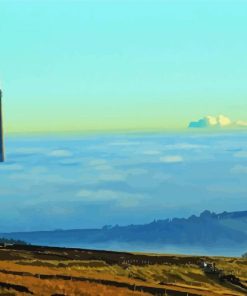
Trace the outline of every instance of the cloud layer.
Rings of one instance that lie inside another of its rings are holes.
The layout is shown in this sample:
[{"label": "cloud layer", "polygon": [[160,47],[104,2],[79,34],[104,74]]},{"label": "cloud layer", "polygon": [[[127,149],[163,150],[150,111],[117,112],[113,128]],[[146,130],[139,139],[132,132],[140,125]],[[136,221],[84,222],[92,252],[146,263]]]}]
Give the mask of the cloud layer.
[{"label": "cloud layer", "polygon": [[[214,211],[247,209],[246,192],[247,160],[247,134],[234,132],[223,136],[217,133],[211,134],[195,135],[190,133],[177,135],[168,134],[116,135],[83,136],[76,138],[70,137],[44,138],[30,138],[26,139],[19,137],[6,139],[6,163],[0,164],[0,205],[1,209],[0,226],[3,231],[16,231],[67,228],[100,227],[106,224],[137,224],[144,223],[157,219],[185,216],[203,211],[205,207]],[[210,117],[210,123],[214,124],[214,119]],[[228,122],[221,117],[221,122]]]}]

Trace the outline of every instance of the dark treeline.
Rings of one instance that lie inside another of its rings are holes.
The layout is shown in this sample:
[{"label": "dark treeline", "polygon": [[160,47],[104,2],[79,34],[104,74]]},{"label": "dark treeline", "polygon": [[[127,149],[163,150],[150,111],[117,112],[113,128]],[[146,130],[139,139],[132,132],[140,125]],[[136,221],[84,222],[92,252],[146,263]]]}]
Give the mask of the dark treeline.
[{"label": "dark treeline", "polygon": [[0,238],[0,244],[11,244],[26,245],[27,243],[25,241],[12,239],[11,238],[7,239],[9,238],[2,238],[4,237]]}]

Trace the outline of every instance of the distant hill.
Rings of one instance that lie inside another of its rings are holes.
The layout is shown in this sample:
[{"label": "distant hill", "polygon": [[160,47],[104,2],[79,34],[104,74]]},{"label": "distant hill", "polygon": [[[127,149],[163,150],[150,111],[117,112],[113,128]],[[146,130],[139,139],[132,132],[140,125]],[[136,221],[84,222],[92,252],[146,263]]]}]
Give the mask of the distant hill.
[{"label": "distant hill", "polygon": [[178,218],[154,221],[148,224],[140,225],[118,226],[105,226],[100,229],[82,229],[64,230],[6,233],[0,234],[0,237],[23,240],[29,243],[39,245],[78,246],[82,247],[95,246],[125,244],[139,246],[146,246],[158,248],[168,245],[191,248],[201,247],[208,248],[221,248],[230,249],[242,247],[245,251],[247,244],[247,211],[235,212],[225,212],[218,214],[213,213],[205,210],[200,216],[192,216],[188,218]]}]

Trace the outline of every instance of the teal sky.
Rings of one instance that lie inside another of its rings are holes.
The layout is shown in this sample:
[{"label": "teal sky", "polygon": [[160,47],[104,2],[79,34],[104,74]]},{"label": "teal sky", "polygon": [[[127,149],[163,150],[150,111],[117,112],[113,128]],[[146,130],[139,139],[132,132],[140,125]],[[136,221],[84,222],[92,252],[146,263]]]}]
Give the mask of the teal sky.
[{"label": "teal sky", "polygon": [[106,1],[45,1],[0,0],[0,78],[4,94],[5,126],[8,132],[108,130],[151,129],[173,129],[186,127],[189,121],[197,119],[208,114],[216,115],[222,113],[236,120],[247,120],[247,54],[247,40],[246,36],[247,20],[247,1]]}]

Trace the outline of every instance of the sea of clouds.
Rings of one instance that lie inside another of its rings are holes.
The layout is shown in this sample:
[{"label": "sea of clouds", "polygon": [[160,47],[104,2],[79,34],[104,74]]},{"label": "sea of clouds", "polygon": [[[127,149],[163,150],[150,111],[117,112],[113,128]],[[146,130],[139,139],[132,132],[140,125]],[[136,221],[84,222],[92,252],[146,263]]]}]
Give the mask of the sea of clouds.
[{"label": "sea of clouds", "polygon": [[101,227],[105,225],[147,223],[155,219],[162,219],[176,217],[186,217],[192,214],[197,214],[206,209],[218,212],[243,210],[247,210],[247,186],[247,136],[246,132],[222,133],[199,133],[189,132],[178,134],[105,134],[97,135],[41,136],[26,137],[22,136],[9,136],[6,140],[6,162],[0,165],[0,205],[1,209],[0,224],[2,232],[20,231]]}]

